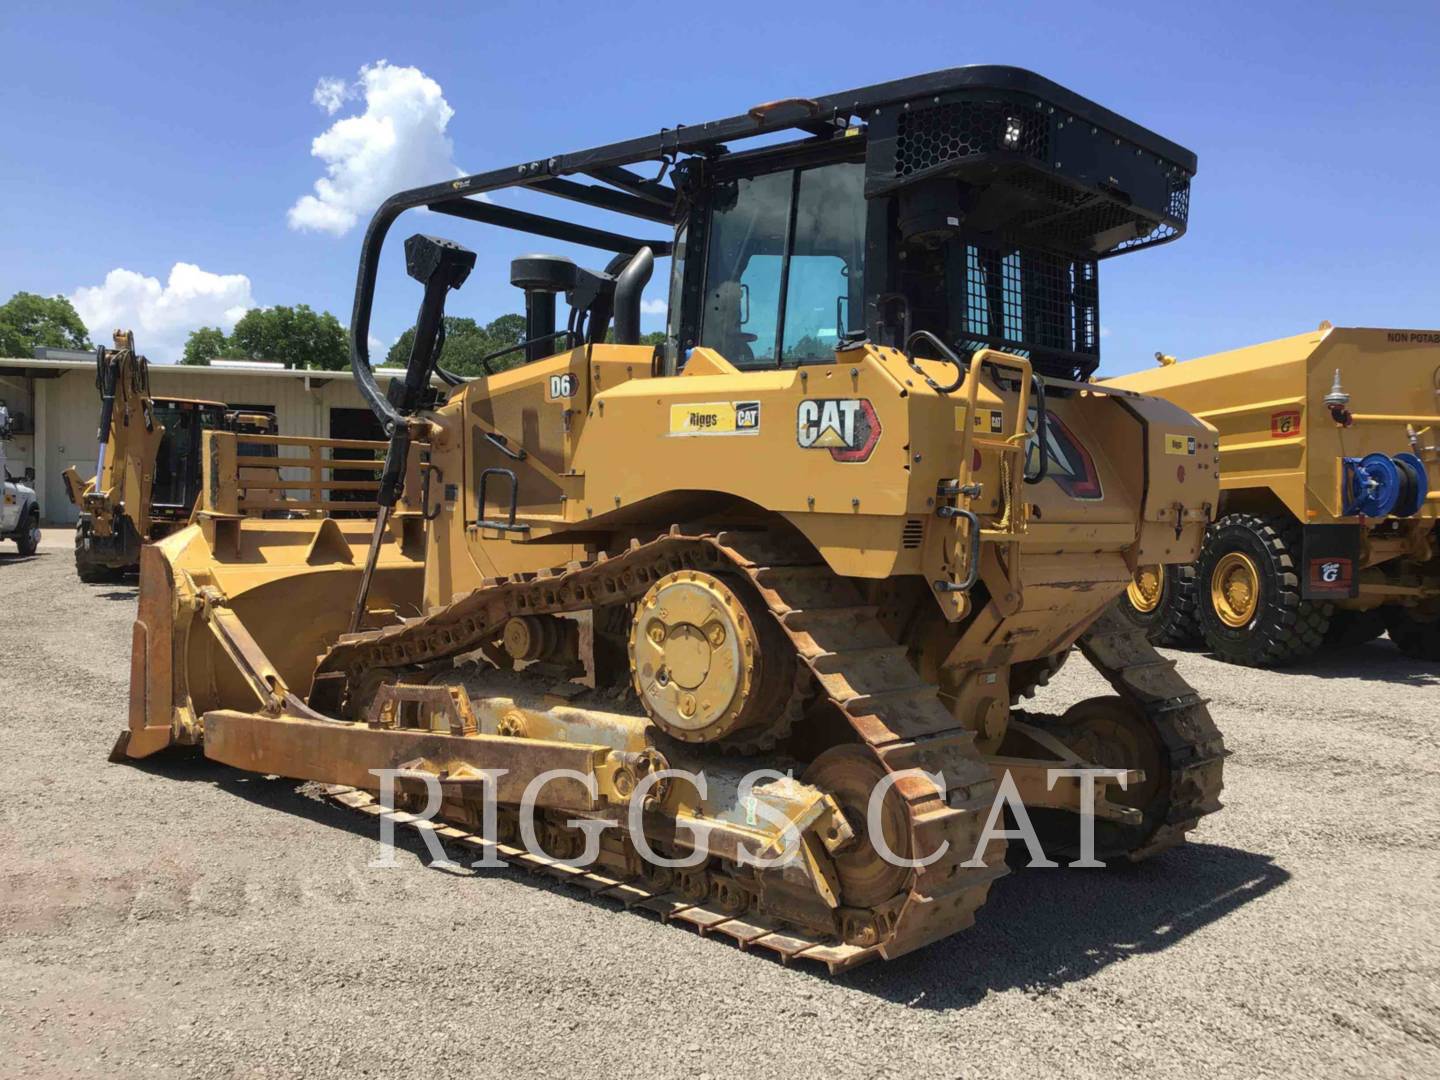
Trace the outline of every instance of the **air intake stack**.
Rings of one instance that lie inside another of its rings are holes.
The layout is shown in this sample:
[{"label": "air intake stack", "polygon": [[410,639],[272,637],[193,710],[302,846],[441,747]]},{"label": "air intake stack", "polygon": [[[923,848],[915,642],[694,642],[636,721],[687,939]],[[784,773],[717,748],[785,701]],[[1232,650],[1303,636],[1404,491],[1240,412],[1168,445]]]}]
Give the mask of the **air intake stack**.
[{"label": "air intake stack", "polygon": [[564,256],[534,254],[513,259],[511,266],[511,283],[524,291],[526,300],[526,358],[527,362],[541,359],[557,351],[553,339],[556,322],[556,294],[575,288],[577,265]]}]

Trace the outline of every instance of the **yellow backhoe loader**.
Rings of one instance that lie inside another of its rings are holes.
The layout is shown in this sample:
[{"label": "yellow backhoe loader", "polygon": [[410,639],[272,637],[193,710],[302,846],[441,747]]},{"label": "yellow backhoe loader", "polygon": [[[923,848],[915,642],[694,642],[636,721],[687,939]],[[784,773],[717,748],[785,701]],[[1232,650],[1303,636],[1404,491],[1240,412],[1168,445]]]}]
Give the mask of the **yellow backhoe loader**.
[{"label": "yellow backhoe loader", "polygon": [[1401,651],[1420,660],[1440,661],[1440,430],[1440,331],[1343,328],[1324,323],[1315,331],[1220,354],[1162,366],[1106,381],[1110,385],[1165,397],[1218,428],[1222,463],[1218,515],[1194,564],[1141,565],[1120,606],[1162,644],[1186,644],[1200,639],[1223,660],[1253,666],[1275,666],[1304,659],[1326,644],[1353,647],[1388,633]]},{"label": "yellow backhoe loader", "polygon": [[113,349],[98,350],[96,383],[101,395],[96,475],[84,481],[72,465],[63,472],[68,499],[80,509],[75,538],[76,571],[82,581],[93,583],[115,580],[138,571],[141,544],[164,537],[188,524],[200,484],[201,440],[203,431],[221,429],[273,434],[277,428],[273,414],[233,412],[222,402],[182,398],[156,398],[151,395],[148,359],[136,353],[133,334],[116,330]]},{"label": "yellow backhoe loader", "polygon": [[[178,744],[244,770],[319,782],[334,800],[446,839],[470,857],[507,860],[745,946],[841,968],[914,950],[968,926],[1006,862],[1000,808],[1025,818],[1052,859],[1084,852],[1088,823],[1099,859],[1142,859],[1172,847],[1219,804],[1224,746],[1202,700],[1112,607],[1138,565],[1192,562],[1217,498],[1213,429],[1168,402],[1088,381],[1099,359],[1098,261],[1181,235],[1196,160],[1189,151],[1047,80],[1014,68],[969,66],[830,95],[765,103],[737,116],[441,182],[389,198],[365,234],[350,334],[356,382],[388,433],[372,521],[329,516],[279,521],[248,515],[238,470],[278,460],[239,453],[234,434],[209,430],[195,523],[143,550],[129,723],[114,755],[139,759]],[[446,297],[465,283],[476,256],[454,242],[416,233],[405,242],[407,272],[424,287],[407,371],[381,390],[366,346],[381,248],[396,218],[418,207],[454,217],[602,250],[614,256],[596,270],[555,255],[517,257],[510,276],[527,300],[526,364],[468,380],[447,371],[441,330]],[[1012,708],[1077,648],[1115,689],[1055,715]],[[335,510],[334,443],[271,437],[305,509]],[[669,258],[667,342],[641,346],[642,295],[657,258]],[[498,190],[587,208],[581,223],[479,197]],[[642,236],[600,227],[601,211],[640,223]]]}]

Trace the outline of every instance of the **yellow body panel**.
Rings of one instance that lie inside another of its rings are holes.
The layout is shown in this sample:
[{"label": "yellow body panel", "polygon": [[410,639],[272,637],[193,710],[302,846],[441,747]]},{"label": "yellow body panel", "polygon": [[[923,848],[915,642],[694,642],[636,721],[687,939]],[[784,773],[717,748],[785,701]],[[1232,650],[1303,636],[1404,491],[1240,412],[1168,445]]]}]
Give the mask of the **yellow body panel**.
[{"label": "yellow body panel", "polygon": [[[1079,388],[1050,395],[1049,412],[1079,439],[1092,461],[1098,489],[1092,497],[1076,498],[1054,481],[1025,485],[1000,465],[1023,428],[1017,392],[982,378],[970,416],[967,387],[940,395],[894,350],[865,345],[837,354],[834,363],[739,372],[712,350],[695,350],[683,375],[654,377],[649,347],[600,345],[559,355],[461,386],[431,418],[431,466],[440,477],[427,536],[425,607],[433,611],[498,575],[535,572],[577,561],[618,534],[644,535],[704,518],[736,525],[778,514],[801,532],[839,575],[876,580],[905,575],[954,579],[965,548],[954,523],[936,515],[937,486],[958,474],[967,437],[980,494],[966,503],[981,519],[983,538],[1012,554],[984,562],[982,574],[1015,608],[1000,640],[1023,655],[1045,655],[1064,645],[1125,585],[1135,564],[1192,560],[1217,498],[1212,430],[1163,400]],[[868,402],[879,436],[862,460],[846,460],[841,431],[854,402]],[[517,532],[477,524],[508,520],[509,478],[493,471],[486,478],[486,506],[479,506],[480,477],[488,469],[515,475]],[[938,381],[950,378],[950,368],[921,361]],[[948,610],[952,619],[968,610],[960,600]]]}]

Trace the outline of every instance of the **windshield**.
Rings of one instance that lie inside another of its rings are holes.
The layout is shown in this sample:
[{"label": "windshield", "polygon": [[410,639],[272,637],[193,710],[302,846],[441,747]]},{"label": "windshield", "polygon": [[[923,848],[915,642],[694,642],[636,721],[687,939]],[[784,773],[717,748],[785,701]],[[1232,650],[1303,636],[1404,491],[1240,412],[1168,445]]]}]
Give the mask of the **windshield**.
[{"label": "windshield", "polygon": [[847,162],[735,180],[717,189],[708,245],[700,344],[714,348],[741,369],[829,358],[842,335],[859,327],[862,317],[864,227],[863,164]]},{"label": "windshield", "polygon": [[195,408],[156,403],[154,410],[155,421],[165,428],[157,451],[151,500],[155,505],[187,506],[193,501],[195,482],[199,477],[200,433],[205,414]]}]

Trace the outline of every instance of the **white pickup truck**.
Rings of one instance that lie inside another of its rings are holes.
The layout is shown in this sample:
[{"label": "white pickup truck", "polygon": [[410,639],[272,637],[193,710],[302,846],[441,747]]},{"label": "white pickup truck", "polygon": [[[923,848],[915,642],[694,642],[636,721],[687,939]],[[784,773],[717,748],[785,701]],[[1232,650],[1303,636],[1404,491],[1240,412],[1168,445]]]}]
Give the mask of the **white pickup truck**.
[{"label": "white pickup truck", "polygon": [[0,540],[14,540],[22,556],[34,555],[40,543],[40,510],[37,496],[32,486],[34,478],[34,469],[27,469],[21,481],[13,479],[6,468],[5,442],[9,439],[11,426],[8,410],[0,403]]}]

